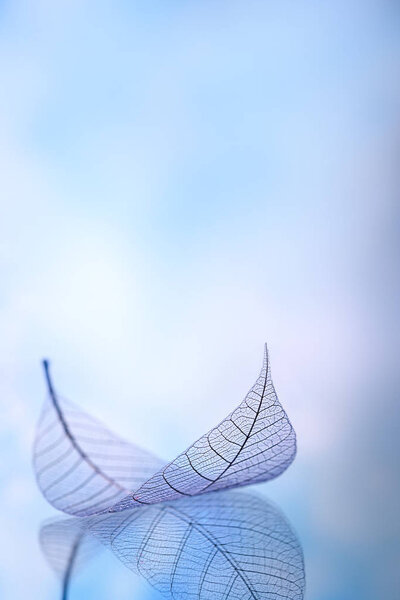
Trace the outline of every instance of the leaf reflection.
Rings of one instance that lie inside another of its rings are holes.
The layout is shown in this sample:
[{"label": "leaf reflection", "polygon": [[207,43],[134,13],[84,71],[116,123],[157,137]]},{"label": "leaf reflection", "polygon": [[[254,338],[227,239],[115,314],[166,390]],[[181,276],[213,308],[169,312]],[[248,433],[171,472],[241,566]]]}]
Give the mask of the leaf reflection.
[{"label": "leaf reflection", "polygon": [[145,577],[148,582],[165,596],[177,600],[283,600],[299,600],[303,598],[305,581],[303,557],[300,544],[293,530],[281,512],[264,498],[245,492],[226,491],[213,494],[136,508],[132,510],[81,519],[68,519],[45,524],[41,531],[41,545],[51,565],[63,577],[63,599],[67,598],[68,586],[71,576],[95,550],[98,542],[112,550],[125,566]]}]

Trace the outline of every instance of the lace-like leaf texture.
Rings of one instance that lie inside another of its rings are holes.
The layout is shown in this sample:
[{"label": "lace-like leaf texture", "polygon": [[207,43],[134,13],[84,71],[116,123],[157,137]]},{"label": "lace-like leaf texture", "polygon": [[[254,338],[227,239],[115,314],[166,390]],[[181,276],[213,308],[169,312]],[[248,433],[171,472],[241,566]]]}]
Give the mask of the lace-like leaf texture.
[{"label": "lace-like leaf texture", "polygon": [[267,347],[265,347],[264,361],[259,377],[240,405],[221,422],[200,438],[170,463],[166,464],[149,453],[121,439],[96,420],[73,405],[57,396],[50,379],[47,362],[45,366],[49,390],[49,398],[42,412],[34,448],[34,466],[39,486],[48,501],[55,507],[72,515],[80,516],[125,510],[140,504],[151,504],[269,480],[279,475],[290,465],[296,454],[296,438],[294,430],[278,399],[272,382]]},{"label": "lace-like leaf texture", "polygon": [[[77,538],[84,546],[99,541],[120,559],[125,566],[146,578],[148,582],[166,597],[176,600],[303,600],[305,578],[302,550],[294,532],[280,511],[264,499],[248,493],[227,491],[203,496],[137,508],[129,511],[91,517],[84,519],[68,519],[43,526],[41,533],[42,548],[53,568],[55,561],[54,554],[75,558]],[[65,573],[72,572],[68,560],[65,564]],[[64,593],[67,579],[64,575]]]}]

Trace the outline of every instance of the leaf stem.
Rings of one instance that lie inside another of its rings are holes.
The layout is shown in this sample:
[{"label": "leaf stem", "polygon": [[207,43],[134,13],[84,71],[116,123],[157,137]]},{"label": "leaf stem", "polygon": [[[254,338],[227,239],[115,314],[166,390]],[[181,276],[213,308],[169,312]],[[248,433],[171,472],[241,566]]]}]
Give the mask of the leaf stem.
[{"label": "leaf stem", "polygon": [[50,364],[49,360],[45,359],[42,361],[43,369],[44,367],[45,377],[49,393],[54,403],[55,393],[54,388],[52,382],[50,374]]}]

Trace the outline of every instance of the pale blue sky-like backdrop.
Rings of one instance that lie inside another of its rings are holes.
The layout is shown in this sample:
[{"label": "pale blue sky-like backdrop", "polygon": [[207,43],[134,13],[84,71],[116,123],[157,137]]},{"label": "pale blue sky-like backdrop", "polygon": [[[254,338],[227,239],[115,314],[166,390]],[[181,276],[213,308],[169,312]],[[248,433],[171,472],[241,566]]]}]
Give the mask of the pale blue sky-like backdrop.
[{"label": "pale blue sky-like backdrop", "polygon": [[[259,372],[264,342],[268,341],[274,384],[298,434],[298,459],[280,478],[257,488],[281,507],[300,536],[306,560],[307,600],[396,600],[400,594],[399,443],[399,272],[400,6],[395,0],[275,1],[172,1],[1,0],[0,5],[0,334],[0,598],[58,598],[58,583],[40,553],[36,534],[42,519],[55,513],[37,491],[31,467],[31,444],[45,389],[39,360],[50,357],[57,389],[129,438],[169,460],[238,405]],[[94,562],[71,587],[71,600],[159,597],[108,554]]]}]

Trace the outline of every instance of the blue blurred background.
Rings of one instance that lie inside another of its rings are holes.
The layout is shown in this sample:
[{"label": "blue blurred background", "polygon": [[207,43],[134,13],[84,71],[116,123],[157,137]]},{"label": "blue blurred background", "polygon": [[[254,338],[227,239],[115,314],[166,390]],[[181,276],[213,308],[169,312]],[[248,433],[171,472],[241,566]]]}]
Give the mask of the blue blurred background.
[{"label": "blue blurred background", "polygon": [[[305,552],[308,600],[398,599],[400,593],[399,444],[399,258],[400,5],[392,0],[278,1],[47,1],[0,1],[0,258],[1,262],[0,597],[57,599],[59,587],[38,548],[37,531],[42,518],[55,514],[36,488],[30,462],[34,430],[45,391],[39,359],[49,356],[58,390],[126,436],[169,460],[223,417],[242,399],[261,367],[263,343],[268,341],[275,386],[298,434],[299,449],[296,461],[282,477],[257,489],[281,506],[300,536]],[[157,595],[110,556],[98,560],[73,585],[71,598],[153,598]]]}]

